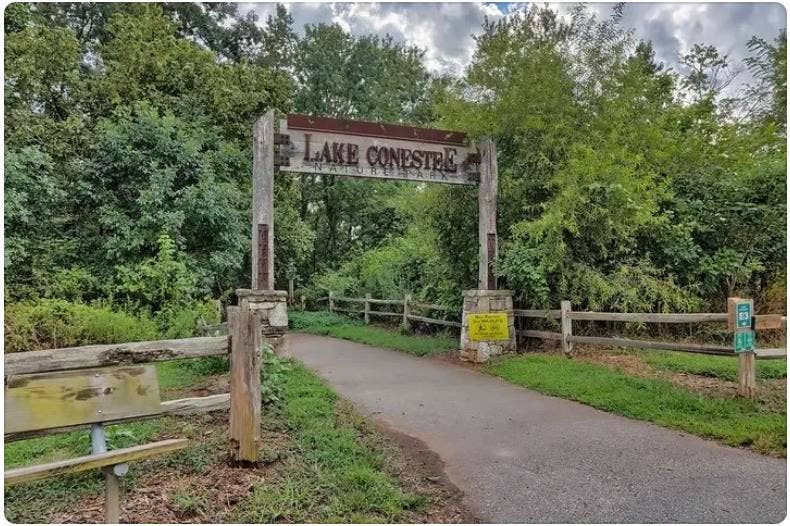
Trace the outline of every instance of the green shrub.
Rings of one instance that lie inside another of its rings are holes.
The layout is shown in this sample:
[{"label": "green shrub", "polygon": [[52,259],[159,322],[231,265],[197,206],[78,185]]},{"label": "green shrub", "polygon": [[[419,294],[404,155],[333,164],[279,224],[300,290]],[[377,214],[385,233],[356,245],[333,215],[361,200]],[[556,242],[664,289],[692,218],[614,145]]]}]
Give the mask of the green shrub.
[{"label": "green shrub", "polygon": [[311,332],[319,330],[326,327],[356,325],[364,325],[364,323],[360,320],[325,311],[309,312],[293,311],[289,311],[289,328],[296,330],[300,330],[311,329]]},{"label": "green shrub", "polygon": [[13,352],[105,343],[115,343],[158,339],[161,335],[155,323],[150,319],[116,311],[104,305],[88,305],[53,299],[43,299],[7,304],[4,317],[5,343],[6,352]]},{"label": "green shrub", "polygon": [[183,306],[167,307],[157,313],[155,318],[165,338],[173,339],[197,336],[198,319],[202,318],[205,323],[209,325],[219,324],[220,320],[219,313],[213,303],[209,299],[201,302],[196,302],[188,306]]}]

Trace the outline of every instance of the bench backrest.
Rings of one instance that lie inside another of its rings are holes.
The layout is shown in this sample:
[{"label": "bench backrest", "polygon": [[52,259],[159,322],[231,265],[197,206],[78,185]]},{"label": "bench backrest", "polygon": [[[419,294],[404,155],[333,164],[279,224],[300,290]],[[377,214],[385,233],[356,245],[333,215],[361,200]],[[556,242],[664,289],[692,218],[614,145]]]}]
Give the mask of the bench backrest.
[{"label": "bench backrest", "polygon": [[161,411],[159,387],[155,369],[152,365],[86,369],[11,376],[6,378],[5,393],[5,434],[12,433],[42,430],[156,414]]}]

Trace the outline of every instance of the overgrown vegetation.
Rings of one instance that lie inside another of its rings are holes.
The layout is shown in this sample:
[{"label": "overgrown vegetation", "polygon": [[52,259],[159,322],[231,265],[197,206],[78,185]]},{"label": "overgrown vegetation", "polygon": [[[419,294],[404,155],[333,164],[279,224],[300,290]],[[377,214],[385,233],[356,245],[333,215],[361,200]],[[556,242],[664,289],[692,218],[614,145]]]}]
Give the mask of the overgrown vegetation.
[{"label": "overgrown vegetation", "polygon": [[[634,376],[621,369],[578,360],[570,360],[559,354],[529,353],[500,359],[485,366],[485,370],[510,382],[551,395],[578,401],[599,409],[689,432],[703,437],[715,439],[732,446],[747,446],[764,453],[786,456],[787,418],[784,403],[772,409],[756,401],[718,396],[707,396],[679,386],[664,378]],[[727,368],[714,357],[696,356],[688,360],[675,358],[658,363],[671,364],[678,370],[702,371],[709,373]],[[773,374],[780,374],[769,366],[768,370],[774,370]],[[704,362],[709,361],[709,367],[704,367]]]},{"label": "overgrown vegetation", "polygon": [[97,302],[91,305],[55,299],[40,299],[6,304],[4,319],[5,352],[17,352],[104,343],[116,343],[196,336],[198,319],[202,318],[209,323],[217,323],[219,316],[216,307],[208,301],[164,308],[155,317],[143,312],[131,312],[113,309],[108,302]]},{"label": "overgrown vegetation", "polygon": [[366,325],[361,321],[337,314],[326,312],[310,312],[290,311],[289,316],[289,327],[294,330],[308,332],[314,334],[336,337],[374,346],[399,350],[421,356],[449,351],[458,348],[458,341],[456,337],[446,335],[428,336],[418,336],[400,333],[388,328]]},{"label": "overgrown vegetation", "polygon": [[[9,302],[48,297],[86,303],[99,299],[119,310],[156,317],[160,327],[188,326],[172,312],[210,297],[224,299],[249,282],[250,131],[253,119],[269,109],[454,128],[473,136],[494,135],[499,149],[500,282],[526,304],[555,307],[564,298],[579,308],[644,311],[722,310],[724,298],[735,293],[757,298],[759,306],[783,307],[786,252],[786,35],[743,42],[750,55],[742,66],[705,44],[689,46],[676,65],[657,62],[652,47],[621,25],[623,5],[601,20],[579,5],[565,18],[550,7],[536,5],[480,28],[472,61],[461,78],[431,76],[425,68],[423,51],[385,38],[352,35],[337,24],[308,24],[301,36],[285,6],[264,22],[234,4],[14,3],[5,12],[5,163],[6,289]],[[276,178],[276,282],[282,289],[293,276],[311,298],[337,293],[392,298],[411,292],[415,297],[458,307],[461,291],[476,285],[477,251],[476,196],[470,189],[304,175]],[[754,80],[741,91],[723,90],[737,65],[750,69]]]}]

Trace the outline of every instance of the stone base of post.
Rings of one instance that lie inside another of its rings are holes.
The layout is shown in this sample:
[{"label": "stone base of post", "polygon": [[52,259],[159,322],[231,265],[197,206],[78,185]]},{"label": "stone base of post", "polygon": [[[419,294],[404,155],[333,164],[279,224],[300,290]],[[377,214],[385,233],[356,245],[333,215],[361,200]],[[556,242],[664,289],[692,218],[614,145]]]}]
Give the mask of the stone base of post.
[{"label": "stone base of post", "polygon": [[287,291],[238,289],[236,293],[239,300],[239,306],[243,309],[248,309],[260,312],[261,320],[261,334],[265,343],[271,346],[277,355],[287,356],[287,341],[288,317],[287,307],[288,295]]},{"label": "stone base of post", "polygon": [[[462,360],[477,363],[484,363],[492,356],[516,351],[516,338],[513,307],[512,290],[486,290],[474,289],[463,292],[464,300],[462,316],[462,323],[460,345],[460,356]],[[502,313],[507,314],[508,338],[503,340],[474,340],[470,339],[469,322],[469,314]]]}]

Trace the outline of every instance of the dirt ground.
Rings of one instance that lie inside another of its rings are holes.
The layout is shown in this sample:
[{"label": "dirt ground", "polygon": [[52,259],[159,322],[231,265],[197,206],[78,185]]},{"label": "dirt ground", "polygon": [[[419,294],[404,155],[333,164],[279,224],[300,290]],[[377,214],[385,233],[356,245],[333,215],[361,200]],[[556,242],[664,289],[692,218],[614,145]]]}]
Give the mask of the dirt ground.
[{"label": "dirt ground", "polygon": [[[166,460],[154,460],[142,471],[131,489],[122,489],[121,523],[195,523],[232,522],[235,508],[249,497],[258,484],[280,480],[285,455],[289,454],[291,438],[287,433],[265,431],[265,423],[262,435],[265,461],[254,467],[236,467],[220,452],[200,472],[186,473],[178,469],[167,469]],[[420,441],[367,420],[361,439],[384,451],[387,472],[398,480],[403,491],[422,495],[428,504],[418,511],[410,512],[409,523],[473,523],[478,521],[462,504],[462,493],[446,477],[442,461]],[[225,437],[228,426],[228,411],[218,411],[208,415],[199,416],[202,420],[189,438],[194,441],[217,443],[216,451],[229,451]],[[103,494],[82,498],[69,511],[57,514],[51,518],[53,523],[103,523]],[[202,396],[227,391],[227,375],[210,379],[191,389],[168,393],[179,397]],[[337,404],[340,419],[361,419],[347,401]],[[175,420],[196,420],[196,417],[181,417]],[[174,429],[172,437],[178,436],[178,429]],[[166,434],[158,438],[172,438]]]}]

